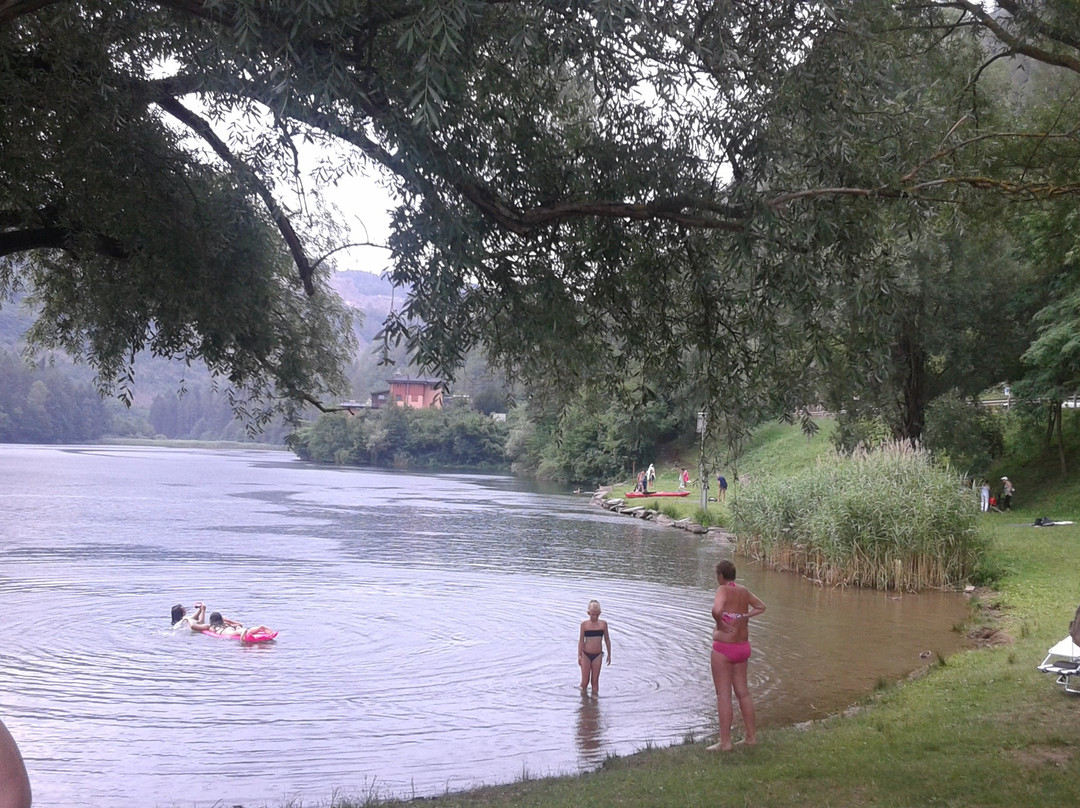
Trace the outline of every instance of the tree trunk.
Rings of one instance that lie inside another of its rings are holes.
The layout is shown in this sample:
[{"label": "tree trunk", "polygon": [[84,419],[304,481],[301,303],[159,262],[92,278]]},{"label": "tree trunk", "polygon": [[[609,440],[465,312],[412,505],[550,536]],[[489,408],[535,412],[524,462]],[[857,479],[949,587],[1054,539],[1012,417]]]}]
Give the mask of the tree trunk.
[{"label": "tree trunk", "polygon": [[1056,430],[1060,467],[1061,475],[1064,477],[1067,473],[1067,467],[1066,458],[1063,441],[1062,428],[1063,415],[1062,402],[1058,401],[1056,404]]},{"label": "tree trunk", "polygon": [[920,439],[925,423],[925,412],[928,401],[928,394],[926,382],[926,352],[916,338],[909,334],[904,334],[899,339],[893,351],[895,363],[898,397],[899,420],[893,426],[894,437],[913,445]]}]

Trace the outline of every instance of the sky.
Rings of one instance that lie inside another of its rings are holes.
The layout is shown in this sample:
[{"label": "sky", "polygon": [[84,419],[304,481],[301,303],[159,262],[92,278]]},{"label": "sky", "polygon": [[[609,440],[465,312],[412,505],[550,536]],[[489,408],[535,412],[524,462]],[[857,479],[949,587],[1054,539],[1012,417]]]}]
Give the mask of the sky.
[{"label": "sky", "polygon": [[[391,209],[397,205],[381,184],[377,174],[360,174],[343,178],[335,185],[324,185],[311,174],[320,162],[340,165],[348,162],[347,154],[355,159],[356,148],[343,143],[336,149],[319,140],[309,141],[300,136],[293,140],[304,191],[321,193],[341,211],[351,235],[349,241],[386,244],[390,236]],[[210,116],[208,108],[196,97],[185,97],[184,101],[198,114],[208,119],[212,128],[236,154],[244,155],[246,144],[235,136],[258,126],[270,127],[273,123],[271,116],[264,110],[260,119],[256,106],[245,114],[223,119]],[[338,270],[360,270],[378,274],[389,268],[390,253],[386,249],[358,246],[334,254],[334,260]],[[278,183],[271,189],[279,202],[288,211],[304,210],[292,183]],[[203,154],[211,163],[220,161],[206,143],[182,126],[166,116],[165,120],[186,138],[192,149]],[[309,256],[314,259],[318,257],[312,252]]]},{"label": "sky", "polygon": [[[344,224],[349,226],[353,241],[384,244],[389,240],[391,216],[389,212],[395,205],[394,201],[375,179],[367,176],[356,176],[345,179],[336,187],[325,188],[324,192],[345,215]],[[390,254],[388,250],[371,247],[354,247],[336,254],[335,260],[339,270],[360,270],[379,274],[389,267]]]},{"label": "sky", "polygon": [[[342,223],[350,230],[350,241],[385,245],[390,237],[391,209],[397,205],[375,174],[359,174],[342,178],[336,185],[321,185],[310,174],[321,161],[340,165],[345,162],[344,153],[352,147],[343,146],[340,151],[316,144],[298,142],[299,164],[301,173],[307,175],[303,181],[306,192],[317,191],[338,208],[344,217]],[[390,251],[381,248],[357,246],[334,254],[334,260],[338,270],[360,270],[379,274],[389,267]],[[286,204],[292,210],[300,205],[295,197],[289,199],[288,190],[281,190]]]}]

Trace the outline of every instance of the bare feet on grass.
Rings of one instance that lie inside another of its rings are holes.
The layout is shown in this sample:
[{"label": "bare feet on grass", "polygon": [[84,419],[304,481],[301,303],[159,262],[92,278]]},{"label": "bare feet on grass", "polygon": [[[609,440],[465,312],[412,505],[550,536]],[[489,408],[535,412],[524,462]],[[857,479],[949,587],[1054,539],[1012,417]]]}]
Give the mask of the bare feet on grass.
[{"label": "bare feet on grass", "polygon": [[[731,751],[733,747],[733,744],[724,745],[719,742],[706,748],[706,751],[714,752],[721,751]],[[746,738],[736,741],[734,745],[757,746],[756,739],[751,739]]]}]

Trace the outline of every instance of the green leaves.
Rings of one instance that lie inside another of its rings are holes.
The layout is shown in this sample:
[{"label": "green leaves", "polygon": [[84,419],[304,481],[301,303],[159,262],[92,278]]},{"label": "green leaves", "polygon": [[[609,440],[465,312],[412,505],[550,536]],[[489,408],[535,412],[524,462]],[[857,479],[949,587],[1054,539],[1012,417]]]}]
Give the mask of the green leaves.
[{"label": "green leaves", "polygon": [[[929,234],[974,226],[951,213],[990,193],[1013,199],[1078,193],[1075,93],[1026,86],[987,53],[987,36],[1012,36],[970,7],[980,30],[957,25],[951,2],[905,7],[864,0],[831,3],[591,0],[525,4],[460,0],[163,2],[152,16],[98,0],[82,0],[0,13],[0,253],[48,251],[35,260],[49,319],[37,334],[87,348],[107,378],[117,378],[125,350],[148,344],[210,361],[236,380],[262,379],[294,395],[327,382],[339,317],[331,311],[319,338],[296,323],[275,336],[255,327],[241,335],[222,321],[235,309],[248,319],[268,306],[283,318],[308,317],[276,284],[283,279],[263,239],[284,242],[303,276],[312,243],[331,251],[332,228],[292,220],[270,191],[299,183],[296,165],[303,140],[332,141],[353,151],[334,171],[383,171],[401,203],[394,218],[392,275],[407,295],[383,331],[429,369],[449,379],[470,349],[481,345],[510,375],[569,398],[585,378],[619,391],[628,377],[665,390],[692,389],[704,408],[743,420],[812,401],[830,379],[885,353],[912,281],[909,251]],[[1013,4],[1026,50],[1064,72],[1075,22],[1054,5]],[[204,108],[209,132],[188,117],[182,134],[158,117],[177,100]],[[248,305],[219,275],[238,273],[238,260],[262,262]],[[1040,98],[1039,117],[1023,120],[993,98],[1008,93]],[[216,290],[217,298],[188,290],[173,253],[195,268],[188,283]],[[116,309],[97,316],[79,307],[84,299]],[[281,342],[286,332],[309,351],[295,354]],[[215,157],[185,137],[193,132],[215,147]],[[80,326],[65,323],[65,306],[72,306]]]}]

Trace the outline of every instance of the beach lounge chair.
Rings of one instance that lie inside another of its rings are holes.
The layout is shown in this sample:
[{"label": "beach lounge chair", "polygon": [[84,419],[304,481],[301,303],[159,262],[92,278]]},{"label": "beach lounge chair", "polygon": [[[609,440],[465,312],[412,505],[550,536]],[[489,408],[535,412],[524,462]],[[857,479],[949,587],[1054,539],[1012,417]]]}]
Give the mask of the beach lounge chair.
[{"label": "beach lounge chair", "polygon": [[[1080,647],[1069,635],[1050,648],[1044,661],[1038,666],[1039,670],[1057,676],[1055,683],[1063,686],[1066,692],[1073,693],[1080,693]],[[1076,685],[1071,681],[1074,677],[1078,679]]]}]

